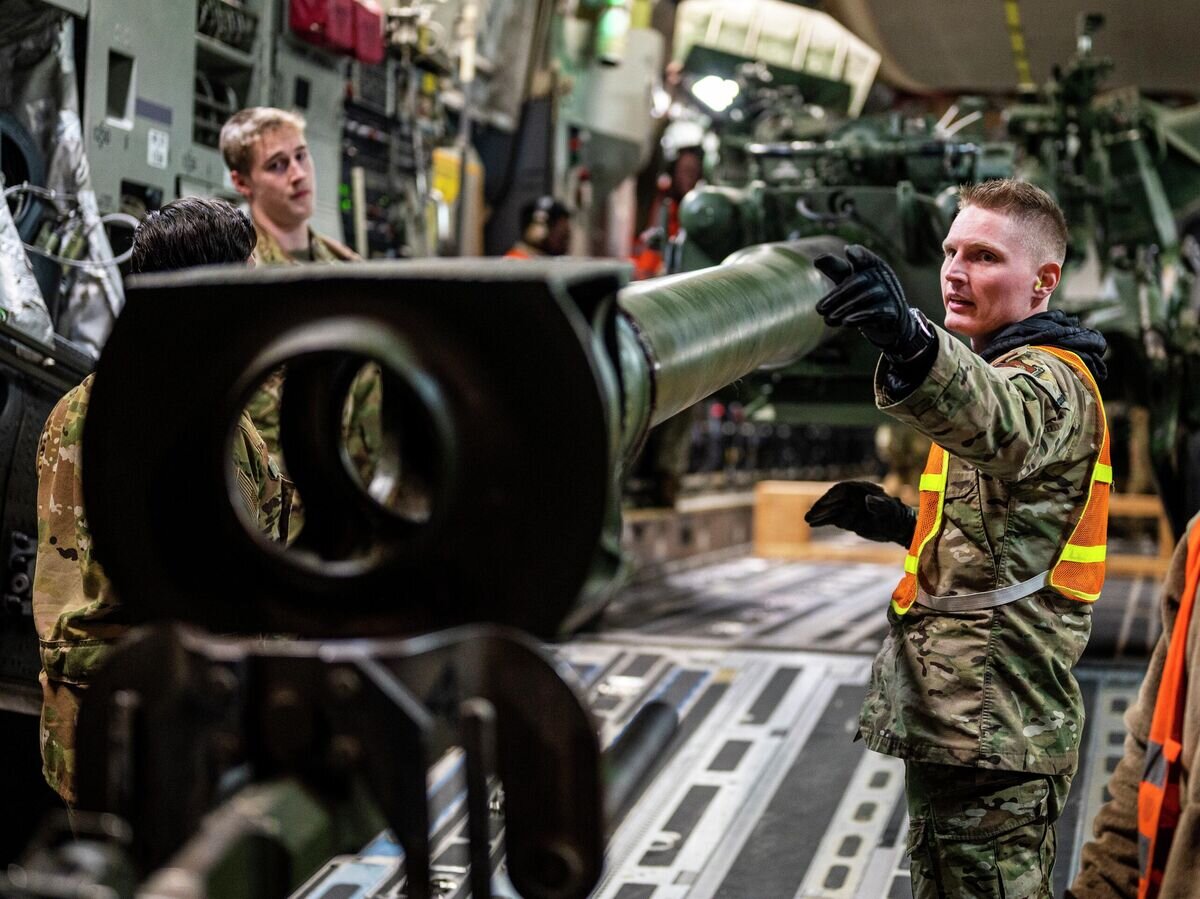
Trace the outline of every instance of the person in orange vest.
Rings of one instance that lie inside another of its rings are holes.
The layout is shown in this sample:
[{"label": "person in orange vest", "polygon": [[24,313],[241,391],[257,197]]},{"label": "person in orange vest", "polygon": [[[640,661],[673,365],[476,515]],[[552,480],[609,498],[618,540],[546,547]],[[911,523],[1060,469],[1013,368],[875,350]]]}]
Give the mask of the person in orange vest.
[{"label": "person in orange vest", "polygon": [[1200,519],[1198,515],[1189,523],[1186,536],[1178,543],[1163,584],[1161,599],[1162,630],[1135,704],[1125,713],[1127,732],[1123,756],[1108,785],[1110,799],[1102,806],[1093,823],[1094,839],[1083,846],[1080,870],[1067,896],[1074,899],[1182,899],[1200,894],[1194,851],[1200,843],[1200,802],[1195,802],[1195,773],[1200,767],[1200,702],[1188,701],[1188,683],[1200,683],[1200,633],[1195,606],[1200,584]]},{"label": "person in orange vest", "polygon": [[515,259],[527,259],[563,256],[569,251],[571,239],[571,228],[570,211],[563,203],[550,196],[544,196],[524,206],[520,215],[521,238],[504,254],[504,258]]},{"label": "person in orange vest", "polygon": [[639,280],[664,275],[664,250],[667,242],[676,237],[679,231],[679,208],[684,197],[699,184],[703,176],[703,149],[699,146],[677,148],[668,172],[660,176],[657,193],[651,203],[647,219],[647,227],[638,237],[633,250],[634,279]]},{"label": "person in orange vest", "polygon": [[1099,597],[1104,577],[1108,495],[1112,482],[1107,421],[1097,383],[1105,377],[1103,336],[1048,306],[1064,261],[1068,230],[1062,212],[1044,190],[1004,179],[961,188],[958,214],[944,239],[941,283],[945,330],[936,327],[911,306],[888,263],[859,245],[815,261],[834,286],[816,307],[829,326],[855,326],[882,354],[874,380],[877,408],[933,440],[914,511],[873,484],[854,481],[836,485],[812,507],[807,519],[910,547],[887,612],[890,628],[874,664],[857,731],[869,749],[904,759],[909,822],[907,845],[915,897],[1050,897],[1055,853],[1054,822],[1062,810],[1077,763],[1084,718],[1084,702],[1072,672],[1090,636],[1092,603]]}]

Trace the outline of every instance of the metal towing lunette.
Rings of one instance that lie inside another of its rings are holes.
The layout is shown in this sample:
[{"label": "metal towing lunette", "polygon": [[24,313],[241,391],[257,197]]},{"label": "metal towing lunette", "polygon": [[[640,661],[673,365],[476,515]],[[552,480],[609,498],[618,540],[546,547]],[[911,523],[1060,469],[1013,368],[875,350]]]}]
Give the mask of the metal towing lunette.
[{"label": "metal towing lunette", "polygon": [[[474,896],[485,896],[497,846],[488,826],[488,781],[504,783],[504,848],[509,879],[525,897],[585,897],[602,873],[606,793],[596,728],[574,678],[532,639],[555,637],[611,591],[620,478],[650,427],[758,366],[783,363],[818,346],[825,330],[813,307],[826,288],[810,259],[839,243],[812,240],[748,248],[713,269],[626,287],[627,266],[610,262],[504,264],[455,261],[245,270],[204,270],[138,280],[98,367],[84,439],[85,497],[96,549],[132,620],[153,623],[116,651],[86,696],[77,741],[79,808],[120,815],[133,834],[123,852],[140,881],[198,896],[217,883],[240,884],[246,895],[281,895],[301,882],[319,856],[355,848],[384,823],[405,848],[406,896],[431,896],[427,767],[451,745],[465,748]],[[265,540],[243,510],[228,460],[240,413],[258,382],[286,363],[280,442],[307,514],[302,532],[288,548]],[[384,439],[371,483],[363,484],[344,452],[342,422],[346,392],[367,360],[381,368]],[[609,802],[626,807],[643,766],[658,754],[645,748],[612,753]],[[396,484],[418,485],[420,504],[388,503]]]}]

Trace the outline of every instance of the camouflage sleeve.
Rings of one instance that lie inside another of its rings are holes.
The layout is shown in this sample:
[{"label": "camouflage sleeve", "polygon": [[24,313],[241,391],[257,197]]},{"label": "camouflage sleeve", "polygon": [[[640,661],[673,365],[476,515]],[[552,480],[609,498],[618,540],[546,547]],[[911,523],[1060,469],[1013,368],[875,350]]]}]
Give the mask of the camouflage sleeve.
[{"label": "camouflage sleeve", "polygon": [[275,540],[281,539],[282,488],[279,470],[271,459],[266,446],[247,414],[243,412],[239,425],[239,432],[233,446],[233,465],[239,495],[249,516],[256,520],[262,533]]},{"label": "camouflage sleeve", "polygon": [[1005,480],[1022,480],[1049,463],[1060,461],[1076,442],[1096,403],[1089,389],[1071,367],[1050,354],[1027,348],[1008,355],[1000,364],[992,366],[940,328],[935,328],[939,341],[937,357],[927,377],[910,395],[898,400],[886,392],[886,357],[882,358],[876,374],[876,404],[880,410],[909,425],[986,474]]},{"label": "camouflage sleeve", "polygon": [[381,416],[382,394],[381,374],[377,363],[372,362],[366,365],[359,371],[351,385],[343,417],[343,434],[348,455],[364,486],[369,485],[372,480],[382,440],[382,423]]},{"label": "camouflage sleeve", "polygon": [[272,372],[253,394],[247,404],[245,410],[276,464],[280,465],[279,421],[280,407],[284,378],[284,369],[280,368]]},{"label": "camouflage sleeve", "polygon": [[39,737],[45,781],[69,803],[74,802],[75,728],[79,699],[113,645],[128,629],[125,613],[99,563],[93,559],[91,533],[83,508],[80,450],[92,380],[92,375],[57,402],[45,425],[39,441],[36,463],[38,547],[32,594],[33,615],[39,643],[43,700]]},{"label": "camouflage sleeve", "polygon": [[[1146,673],[1136,702],[1125,714],[1126,734],[1123,757],[1114,771],[1108,785],[1109,799],[1100,809],[1093,822],[1093,839],[1084,845],[1081,852],[1081,867],[1069,894],[1082,899],[1113,899],[1136,896],[1138,891],[1138,787],[1144,768],[1145,751],[1174,621],[1186,574],[1186,539],[1177,547],[1163,585],[1162,598],[1163,635],[1158,642]],[[1197,631],[1193,628],[1188,653],[1190,683],[1197,683],[1200,648],[1193,645]],[[1197,703],[1188,702],[1187,716],[1194,716]],[[1187,835],[1177,832],[1176,841]]]},{"label": "camouflage sleeve", "polygon": [[[74,801],[75,727],[80,698],[115,643],[127,632],[130,622],[100,564],[93,559],[90,529],[84,512],[80,452],[92,380],[91,376],[60,400],[49,416],[39,442],[37,457],[38,491],[38,550],[33,589],[33,608],[43,672],[40,677],[43,693],[40,739],[45,779],[68,802]],[[237,491],[264,532],[278,537],[281,511],[280,476],[248,416],[243,414],[232,452]]]},{"label": "camouflage sleeve", "polygon": [[80,647],[103,646],[123,635],[126,624],[124,612],[99,562],[94,559],[90,528],[84,511],[80,452],[92,376],[61,399],[50,414],[40,439],[37,460],[38,490],[37,494],[38,548],[32,597],[35,626],[40,640],[44,665],[55,679],[86,683],[93,655]]}]

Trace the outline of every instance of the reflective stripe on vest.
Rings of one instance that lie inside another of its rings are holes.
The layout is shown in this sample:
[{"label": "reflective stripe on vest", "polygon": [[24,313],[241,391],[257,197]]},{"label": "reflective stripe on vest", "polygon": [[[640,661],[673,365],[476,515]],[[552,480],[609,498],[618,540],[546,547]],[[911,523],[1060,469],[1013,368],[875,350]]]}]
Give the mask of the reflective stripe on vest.
[{"label": "reflective stripe on vest", "polygon": [[921,552],[941,528],[949,458],[949,454],[937,444],[933,444],[928,455],[926,466],[919,483],[919,505],[917,522],[912,543],[904,563],[904,573],[892,596],[892,607],[897,614],[904,615],[917,598],[919,587],[917,574]]},{"label": "reflective stripe on vest", "polygon": [[1154,899],[1158,894],[1180,812],[1180,757],[1186,696],[1186,648],[1195,595],[1200,584],[1200,526],[1193,526],[1189,532],[1185,584],[1172,632],[1154,709],[1145,758],[1145,766],[1138,792],[1138,847],[1139,869],[1138,899]]},{"label": "reflective stripe on vest", "polygon": [[1112,486],[1109,431],[1102,399],[1097,385],[1086,365],[1076,354],[1053,347],[1044,346],[1036,348],[1056,356],[1079,372],[1096,398],[1101,429],[1100,451],[1090,479],[1088,496],[1083,512],[1051,573],[1050,585],[1060,593],[1074,599],[1089,602],[1097,600],[1104,580],[1109,497]]},{"label": "reflective stripe on vest", "polygon": [[1096,399],[1098,409],[1099,451],[1089,479],[1088,494],[1078,521],[1052,568],[1019,584],[962,596],[932,596],[921,589],[917,573],[922,552],[941,529],[950,455],[936,443],[932,446],[920,484],[918,517],[913,540],[905,560],[904,573],[892,596],[892,608],[899,615],[905,614],[915,601],[944,613],[990,608],[1009,603],[1033,594],[1047,584],[1070,599],[1091,602],[1098,597],[1104,580],[1109,493],[1112,482],[1109,433],[1101,394],[1085,363],[1076,354],[1053,347],[1035,346],[1037,350],[1048,352],[1066,363],[1079,374]]}]

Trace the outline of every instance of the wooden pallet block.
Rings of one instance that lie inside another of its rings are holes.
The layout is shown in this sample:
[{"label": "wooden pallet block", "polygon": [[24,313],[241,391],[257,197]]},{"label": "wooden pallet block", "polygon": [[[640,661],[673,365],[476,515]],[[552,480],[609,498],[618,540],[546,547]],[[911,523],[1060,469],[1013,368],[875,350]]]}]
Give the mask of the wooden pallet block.
[{"label": "wooden pallet block", "polygon": [[761,481],[755,485],[754,498],[753,525],[754,553],[760,556],[780,558],[801,558],[793,553],[804,552],[811,542],[811,529],[803,517],[811,507],[835,482],[792,481]]},{"label": "wooden pallet block", "polygon": [[894,544],[884,544],[865,541],[859,544],[843,545],[812,541],[812,530],[803,518],[811,506],[836,482],[788,481],[762,481],[756,485],[754,498],[753,537],[755,556],[799,560],[815,559],[900,565],[905,555],[904,549]]},{"label": "wooden pallet block", "polygon": [[1163,577],[1168,569],[1175,545],[1175,538],[1161,501],[1157,495],[1147,494],[1125,494],[1117,493],[1110,496],[1109,518],[1143,518],[1156,519],[1158,524],[1158,555],[1148,556],[1116,553],[1110,554],[1106,560],[1107,573],[1124,575]]},{"label": "wooden pallet block", "polygon": [[[893,544],[833,545],[812,541],[812,530],[804,520],[804,514],[835,482],[789,481],[762,481],[756,485],[754,497],[753,536],[754,554],[762,557],[803,560],[820,559],[900,564],[906,554],[903,549]],[[1109,518],[1157,518],[1159,546],[1157,556],[1110,553],[1105,563],[1108,573],[1116,575],[1162,577],[1166,571],[1176,542],[1159,498],[1148,494],[1114,494],[1110,499]]]}]

